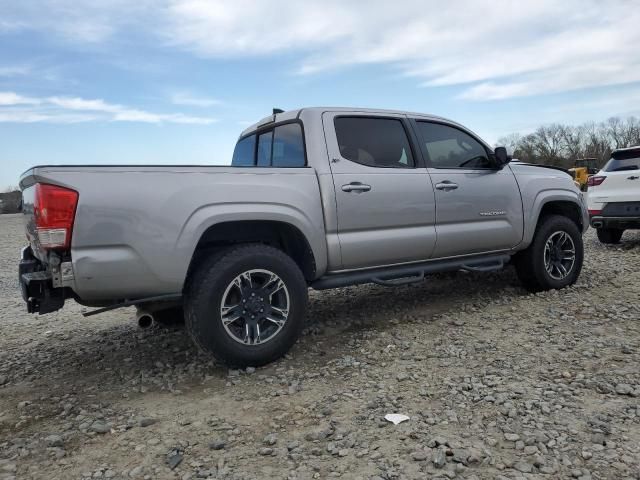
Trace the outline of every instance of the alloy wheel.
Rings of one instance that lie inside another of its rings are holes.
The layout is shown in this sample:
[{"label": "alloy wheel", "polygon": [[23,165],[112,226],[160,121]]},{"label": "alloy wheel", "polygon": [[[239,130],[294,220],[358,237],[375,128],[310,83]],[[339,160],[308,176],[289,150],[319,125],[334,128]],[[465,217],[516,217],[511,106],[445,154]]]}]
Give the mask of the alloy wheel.
[{"label": "alloy wheel", "polygon": [[568,276],[572,270],[575,263],[576,255],[575,245],[570,235],[564,231],[556,231],[548,238],[545,244],[544,255],[544,260],[545,268],[550,277],[556,280],[562,280]]},{"label": "alloy wheel", "polygon": [[227,287],[222,297],[220,312],[220,316],[226,331],[232,339],[240,343],[251,346],[261,345],[274,339],[282,329],[287,321],[290,309],[290,299],[288,290],[285,284],[277,274],[268,270],[260,269],[252,269],[244,272],[234,278]]}]

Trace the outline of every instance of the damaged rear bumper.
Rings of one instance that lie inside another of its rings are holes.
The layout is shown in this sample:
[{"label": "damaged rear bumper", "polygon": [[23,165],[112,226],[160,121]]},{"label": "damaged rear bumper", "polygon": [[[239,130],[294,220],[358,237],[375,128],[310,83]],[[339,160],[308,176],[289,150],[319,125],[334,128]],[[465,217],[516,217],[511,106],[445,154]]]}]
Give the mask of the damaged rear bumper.
[{"label": "damaged rear bumper", "polygon": [[64,305],[66,298],[70,296],[70,289],[63,286],[54,286],[54,278],[59,285],[60,283],[60,266],[54,272],[49,266],[44,264],[34,256],[30,246],[22,249],[19,265],[19,282],[23,299],[26,303],[28,312],[43,314],[52,312],[61,309]]}]

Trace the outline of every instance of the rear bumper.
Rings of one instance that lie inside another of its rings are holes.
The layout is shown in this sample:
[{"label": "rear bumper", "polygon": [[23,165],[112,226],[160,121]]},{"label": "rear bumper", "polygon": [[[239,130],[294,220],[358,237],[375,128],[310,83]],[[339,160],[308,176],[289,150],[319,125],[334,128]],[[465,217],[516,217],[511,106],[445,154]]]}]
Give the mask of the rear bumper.
[{"label": "rear bumper", "polygon": [[43,314],[52,312],[61,309],[64,305],[66,294],[66,288],[54,288],[52,281],[52,273],[43,263],[34,256],[30,247],[26,247],[22,249],[19,265],[19,282],[23,299],[26,303],[28,312]]},{"label": "rear bumper", "polygon": [[603,228],[626,229],[640,229],[640,217],[617,217],[609,216],[595,215],[590,217],[590,225],[594,228]]}]

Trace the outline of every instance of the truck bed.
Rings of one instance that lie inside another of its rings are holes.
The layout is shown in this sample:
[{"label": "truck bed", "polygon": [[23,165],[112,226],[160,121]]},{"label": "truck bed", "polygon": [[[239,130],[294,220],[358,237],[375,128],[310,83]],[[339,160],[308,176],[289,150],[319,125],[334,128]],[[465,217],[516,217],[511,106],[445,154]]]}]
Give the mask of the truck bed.
[{"label": "truck bed", "polygon": [[[325,238],[323,212],[317,174],[313,168],[250,168],[222,166],[114,165],[104,166],[88,165],[36,166],[23,174],[20,184],[26,199],[36,182],[62,186],[77,191],[79,196],[71,244],[71,253],[75,282],[73,289],[80,297],[92,300],[130,298],[177,293],[181,292],[193,253],[202,234],[213,224],[242,219],[273,221],[286,218],[310,239],[316,239],[318,244],[310,247],[326,254],[326,246],[319,241]],[[32,244],[35,256],[46,262],[45,254]],[[32,213],[25,202],[25,215],[28,224]]]}]

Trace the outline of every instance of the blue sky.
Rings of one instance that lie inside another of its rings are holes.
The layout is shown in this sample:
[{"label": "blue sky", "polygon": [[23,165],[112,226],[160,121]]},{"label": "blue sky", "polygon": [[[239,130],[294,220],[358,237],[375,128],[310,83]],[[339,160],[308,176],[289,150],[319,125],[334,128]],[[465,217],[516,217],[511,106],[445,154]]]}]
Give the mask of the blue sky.
[{"label": "blue sky", "polygon": [[541,1],[521,2],[500,0],[406,1],[305,1],[105,0],[98,2],[82,0],[0,0],[0,189],[16,184],[20,173],[34,164],[115,163],[178,163],[227,164],[239,132],[277,107],[285,109],[319,105],[393,108],[432,113],[452,118],[472,128],[491,143],[511,132],[527,133],[542,123],[575,123],[640,114],[640,12],[635,1]]}]

